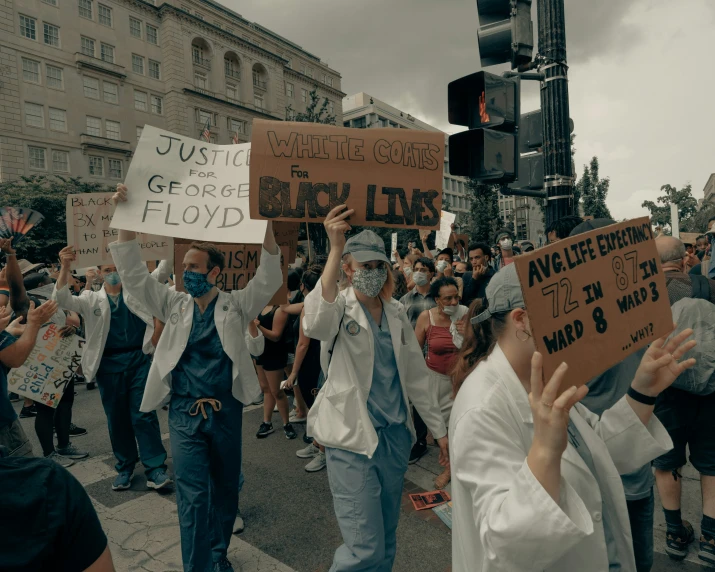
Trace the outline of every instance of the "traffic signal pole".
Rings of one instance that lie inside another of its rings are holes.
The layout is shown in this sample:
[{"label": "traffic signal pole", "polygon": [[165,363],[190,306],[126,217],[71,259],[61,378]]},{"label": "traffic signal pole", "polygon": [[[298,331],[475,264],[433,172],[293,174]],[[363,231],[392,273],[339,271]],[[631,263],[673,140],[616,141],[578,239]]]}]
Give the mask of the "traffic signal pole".
[{"label": "traffic signal pole", "polygon": [[539,71],[545,75],[541,87],[541,105],[543,120],[544,187],[547,195],[546,222],[547,226],[565,216],[574,214],[573,188],[575,181],[572,165],[567,67],[564,0],[537,0],[538,20],[538,33]]}]

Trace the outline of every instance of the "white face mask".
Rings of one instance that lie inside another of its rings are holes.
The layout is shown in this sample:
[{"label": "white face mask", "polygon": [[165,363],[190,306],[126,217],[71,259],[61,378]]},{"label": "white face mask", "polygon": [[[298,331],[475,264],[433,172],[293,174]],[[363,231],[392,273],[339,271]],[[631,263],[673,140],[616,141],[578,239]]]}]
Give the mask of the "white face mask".
[{"label": "white face mask", "polygon": [[512,240],[508,238],[503,238],[499,243],[501,249],[506,250],[511,250],[513,245],[513,244]]},{"label": "white face mask", "polygon": [[449,265],[448,261],[444,260],[441,260],[437,262],[436,266],[436,270],[439,272],[444,272]]},{"label": "white face mask", "polygon": [[448,316],[452,316],[457,312],[458,306],[446,306],[442,308],[442,311]]},{"label": "white face mask", "polygon": [[413,273],[413,280],[414,281],[416,285],[421,286],[428,284],[429,280],[427,273],[419,271]]},{"label": "white face mask", "polygon": [[403,271],[405,275],[406,276],[408,277],[412,275],[413,272],[412,267],[407,266],[406,268],[405,266]]}]

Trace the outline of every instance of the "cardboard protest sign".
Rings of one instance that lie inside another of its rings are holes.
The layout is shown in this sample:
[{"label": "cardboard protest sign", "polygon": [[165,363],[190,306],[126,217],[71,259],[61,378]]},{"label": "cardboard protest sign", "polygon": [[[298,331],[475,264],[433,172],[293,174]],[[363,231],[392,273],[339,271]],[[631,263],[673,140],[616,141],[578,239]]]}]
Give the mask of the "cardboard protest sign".
[{"label": "cardboard protest sign", "polygon": [[441,215],[440,229],[436,232],[435,243],[435,247],[440,250],[447,248],[452,232],[451,226],[454,222],[456,218],[455,214],[442,210]]},{"label": "cardboard protest sign", "polygon": [[8,376],[8,390],[56,409],[63,395],[65,388],[80,365],[85,340],[75,335],[64,338],[59,337],[59,327],[54,322],[42,327],[38,334],[36,344],[29,356],[21,367],[12,370]]},{"label": "cardboard protest sign", "polygon": [[[76,254],[76,259],[72,264],[72,269],[99,266],[103,264],[113,264],[108,245],[118,239],[118,230],[110,227],[113,217],[114,206],[111,200],[113,193],[84,193],[67,195],[66,210],[67,244],[73,246]],[[172,255],[173,243],[171,238],[150,234],[140,233],[137,238],[144,260],[166,259]]]},{"label": "cardboard protest sign", "polygon": [[249,218],[249,165],[251,158],[251,144],[216,145],[146,125],[124,181],[129,190],[127,201],[118,205],[111,227],[144,232],[152,232],[167,236],[215,242],[252,243],[262,241],[267,223]]},{"label": "cardboard protest sign", "polygon": [[[289,263],[293,263],[296,259],[298,244],[298,240],[300,223],[284,222],[273,222],[273,228],[276,241],[279,246],[288,246],[289,249],[288,256]],[[261,236],[257,243],[263,243],[263,236]]]},{"label": "cardboard protest sign", "polygon": [[548,380],[560,363],[565,362],[570,366],[562,391],[573,385],[583,385],[636,351],[672,330],[671,310],[666,284],[649,219],[645,217],[616,224],[562,240],[514,259],[521,285],[534,341],[544,360],[544,377]]},{"label": "cardboard protest sign", "polygon": [[[260,262],[261,250],[261,245],[230,244],[214,243],[225,255],[225,267],[217,279],[216,286],[224,292],[243,289],[254,276]],[[177,240],[175,246],[174,270],[176,290],[181,292],[185,291],[183,285],[183,260],[190,247],[191,241]],[[287,303],[288,292],[287,287],[288,260],[289,246],[281,246],[281,267],[283,278],[281,287],[274,295],[269,303],[278,305]]]},{"label": "cardboard protest sign", "polygon": [[681,232],[680,235],[680,240],[685,244],[690,244],[694,246],[695,246],[697,239],[699,235],[698,233],[685,233]]},{"label": "cardboard protest sign", "polygon": [[[455,249],[456,251],[458,243],[463,243],[465,251],[468,249],[470,240],[468,234],[456,234],[455,243]],[[468,252],[465,253],[468,255]]]},{"label": "cardboard protest sign", "polygon": [[445,142],[443,133],[395,129],[373,129],[361,130],[310,123],[297,123],[254,120],[252,134],[250,213],[252,218],[311,222],[322,221],[333,207],[344,203],[356,211],[350,220],[351,224],[384,227],[413,228],[438,228],[442,199],[442,182]]}]

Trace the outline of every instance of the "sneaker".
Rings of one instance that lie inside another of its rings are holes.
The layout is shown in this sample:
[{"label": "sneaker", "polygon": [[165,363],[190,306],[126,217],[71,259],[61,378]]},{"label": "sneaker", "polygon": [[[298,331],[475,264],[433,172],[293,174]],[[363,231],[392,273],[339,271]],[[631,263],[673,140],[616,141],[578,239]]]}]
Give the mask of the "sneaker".
[{"label": "sneaker", "polygon": [[172,484],[173,481],[171,480],[164,469],[156,469],[151,476],[147,475],[147,487],[151,489],[158,490],[168,485]]},{"label": "sneaker", "polygon": [[92,390],[96,389],[96,382],[92,381],[94,382],[90,382],[86,383],[86,389],[88,390]]},{"label": "sneaker", "polygon": [[37,412],[34,404],[31,406],[23,406],[20,413],[19,417],[22,418],[31,418],[36,416]]},{"label": "sneaker", "polygon": [[74,446],[70,443],[67,447],[63,448],[57,448],[56,452],[60,455],[74,460],[78,460],[86,458],[89,456],[89,452],[84,452],[79,450]]},{"label": "sneaker", "polygon": [[409,460],[409,464],[413,464],[420,460],[428,451],[426,443],[421,442],[417,442],[413,447],[410,454]]},{"label": "sneaker", "polygon": [[20,396],[16,393],[13,392],[9,393],[9,398],[11,402],[16,402],[20,401]]},{"label": "sneaker", "polygon": [[319,451],[317,455],[305,466],[305,472],[317,472],[321,470],[326,467],[326,457],[324,452]]},{"label": "sneaker", "polygon": [[74,461],[57,453],[58,452],[54,451],[49,455],[44,458],[50,459],[55,462],[61,466],[67,468],[74,465]]},{"label": "sneaker", "polygon": [[289,422],[292,423],[306,423],[308,417],[304,416],[300,416],[294,411],[290,414],[289,418]]},{"label": "sneaker", "polygon": [[263,422],[260,426],[258,431],[256,434],[256,438],[264,438],[273,433],[274,429],[272,423]]},{"label": "sneaker", "polygon": [[129,489],[131,487],[132,473],[126,472],[122,472],[117,475],[112,485],[112,490],[116,491],[125,490]]},{"label": "sneaker", "polygon": [[286,438],[286,439],[291,440],[297,438],[297,434],[294,429],[290,423],[284,425],[284,430]]},{"label": "sneaker", "polygon": [[302,437],[302,440],[307,444],[312,444],[313,442],[313,438],[308,435],[306,434],[308,433],[304,433]]},{"label": "sneaker", "polygon": [[242,533],[245,529],[244,519],[241,514],[240,509],[238,509],[237,512],[233,527],[233,534],[238,534]]},{"label": "sneaker", "polygon": [[72,437],[82,436],[87,434],[87,430],[83,428],[77,426],[73,423],[70,424],[69,435]]},{"label": "sneaker", "polygon": [[315,457],[321,451],[311,443],[307,447],[296,452],[296,456],[299,458],[306,459]]},{"label": "sneaker", "polygon": [[78,376],[76,374],[74,381],[75,385],[84,384],[86,384],[86,380],[84,377]]},{"label": "sneaker", "polygon": [[256,401],[252,402],[252,405],[260,405],[264,403],[264,395],[265,394],[261,393],[259,398]]},{"label": "sneaker", "polygon": [[[682,560],[686,557],[688,549],[688,545],[694,541],[694,533],[692,525],[688,521],[684,520],[682,522],[683,526],[679,533],[671,533],[666,531],[666,552],[671,559],[678,561]],[[702,541],[701,543],[701,552],[702,550]]]},{"label": "sneaker", "polygon": [[222,559],[214,564],[214,571],[219,572],[234,572],[234,568],[230,562],[225,556]]},{"label": "sneaker", "polygon": [[715,566],[715,538],[708,538],[704,535],[701,534],[700,541],[700,549],[698,554],[698,558],[711,566]]}]

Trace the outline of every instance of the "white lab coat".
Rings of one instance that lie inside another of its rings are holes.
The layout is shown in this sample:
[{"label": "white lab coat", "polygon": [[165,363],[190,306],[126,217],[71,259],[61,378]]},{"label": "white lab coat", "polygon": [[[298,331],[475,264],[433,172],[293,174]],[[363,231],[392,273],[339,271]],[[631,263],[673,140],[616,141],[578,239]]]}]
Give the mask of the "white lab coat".
[{"label": "white lab coat", "polygon": [[599,418],[579,403],[571,409],[570,417],[591,453],[595,467],[606,487],[602,490],[575,448],[569,443],[562,457],[560,503],[556,503],[535,478],[526,461],[533,437],[533,419],[526,392],[499,345],[468,377],[456,397],[450,420],[450,457],[452,473],[453,527],[452,568],[454,572],[575,572],[605,572],[609,567],[602,518],[602,498],[609,498],[616,511],[612,525],[623,572],[636,572],[629,520],[620,474],[631,472],[672,448],[672,440],[654,414],[646,428],[623,397]]},{"label": "white lab coat", "polygon": [[[351,451],[371,458],[378,445],[378,436],[368,415],[367,402],[372,382],[374,353],[374,341],[369,323],[352,287],[342,290],[332,304],[322,297],[322,285],[319,281],[316,288],[307,295],[304,304],[304,316],[302,324],[306,336],[321,341],[321,368],[327,372],[326,380],[309,412],[307,433],[315,437],[321,445]],[[447,432],[438,404],[433,400],[430,388],[429,371],[403,306],[394,299],[383,304],[390,331],[405,404],[412,402],[435,438],[442,438]],[[407,425],[415,441],[415,433],[411,415],[408,415]],[[337,335],[331,360],[329,360],[329,352]]]},{"label": "white lab coat", "polygon": [[[140,410],[145,412],[158,409],[169,402],[171,393],[171,373],[180,359],[186,346],[192,328],[194,299],[187,293],[172,291],[166,286],[151,279],[146,267],[141,261],[139,245],[135,241],[121,243],[115,242],[109,245],[125,290],[137,298],[143,306],[164,323],[165,327],[155,352]],[[233,381],[232,395],[240,402],[246,404],[255,400],[261,392],[245,338],[248,321],[253,320],[268,303],[283,281],[279,254],[271,254],[262,248],[260,264],[254,277],[244,289],[229,293],[219,292],[214,315],[216,328],[224,350],[232,361]]]}]

